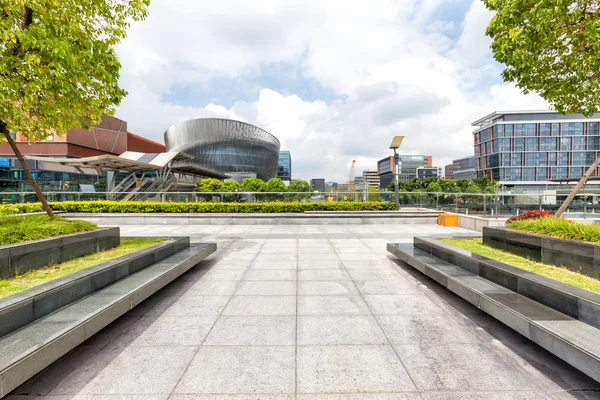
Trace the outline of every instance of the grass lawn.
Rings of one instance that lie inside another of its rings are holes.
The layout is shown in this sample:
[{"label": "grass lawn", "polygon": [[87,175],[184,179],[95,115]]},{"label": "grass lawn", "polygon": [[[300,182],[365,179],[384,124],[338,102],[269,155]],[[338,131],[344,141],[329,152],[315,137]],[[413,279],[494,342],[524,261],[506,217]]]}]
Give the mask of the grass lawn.
[{"label": "grass lawn", "polygon": [[24,274],[10,279],[0,280],[0,298],[4,297],[78,271],[86,269],[97,265],[151,246],[164,241],[164,239],[153,239],[142,238],[138,239],[122,239],[119,247],[77,258],[58,264],[52,265],[41,269],[30,271]]},{"label": "grass lawn", "polygon": [[86,221],[74,220],[67,220],[60,217],[50,218],[45,215],[17,216],[0,215],[0,245],[6,245],[49,238],[57,236],[97,230],[99,228],[94,224]]},{"label": "grass lawn", "polygon": [[509,229],[541,235],[550,236],[568,240],[574,240],[596,244],[600,244],[600,225],[596,224],[584,224],[560,218],[552,217],[545,217],[543,218],[522,220],[513,222],[507,225]]},{"label": "grass lawn", "polygon": [[440,241],[448,244],[491,259],[496,260],[533,273],[568,284],[581,289],[600,294],[600,280],[595,279],[569,270],[565,268],[558,267],[541,263],[487,246],[483,244],[481,239],[441,239]]}]

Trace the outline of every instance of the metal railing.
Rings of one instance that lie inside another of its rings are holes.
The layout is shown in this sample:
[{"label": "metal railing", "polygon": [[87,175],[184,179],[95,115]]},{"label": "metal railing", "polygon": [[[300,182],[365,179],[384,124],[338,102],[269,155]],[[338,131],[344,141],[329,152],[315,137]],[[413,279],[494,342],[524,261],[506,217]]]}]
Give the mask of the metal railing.
[{"label": "metal railing", "polygon": [[[568,194],[500,193],[487,194],[483,193],[451,193],[399,192],[401,207],[413,207],[498,218],[519,214],[532,209],[556,212]],[[147,191],[133,194],[128,201],[135,201],[186,202],[244,202],[291,201],[328,202],[363,201],[381,201],[394,202],[394,193],[389,191],[368,193],[360,192],[199,192],[176,192]],[[571,217],[592,218],[596,216],[600,219],[600,194],[590,193],[577,194],[567,212]],[[53,191],[44,193],[49,202],[76,201],[109,200],[114,199],[114,192],[69,192]],[[34,192],[0,192],[0,203],[17,203],[38,202]]]}]

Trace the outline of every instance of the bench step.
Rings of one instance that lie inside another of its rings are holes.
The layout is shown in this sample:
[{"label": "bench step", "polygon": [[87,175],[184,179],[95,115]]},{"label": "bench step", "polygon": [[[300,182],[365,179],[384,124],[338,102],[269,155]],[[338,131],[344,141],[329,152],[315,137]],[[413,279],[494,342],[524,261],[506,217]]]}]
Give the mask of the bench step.
[{"label": "bench step", "polygon": [[389,244],[388,250],[406,263],[439,283],[469,302],[594,379],[600,382],[600,330],[515,292],[423,251],[415,248],[409,244]]},{"label": "bench step", "polygon": [[183,250],[82,299],[60,309],[0,339],[0,398],[7,394],[70,351],[153,294],[193,267],[216,250],[216,244],[191,244],[189,248]]}]

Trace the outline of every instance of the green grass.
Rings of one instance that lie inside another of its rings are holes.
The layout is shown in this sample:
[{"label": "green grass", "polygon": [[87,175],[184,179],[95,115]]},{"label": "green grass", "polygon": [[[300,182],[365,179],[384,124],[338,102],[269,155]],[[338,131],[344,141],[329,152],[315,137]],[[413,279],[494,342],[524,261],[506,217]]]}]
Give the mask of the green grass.
[{"label": "green grass", "polygon": [[569,270],[565,268],[544,264],[497,249],[484,245],[481,239],[441,239],[440,241],[485,257],[505,263],[524,270],[582,289],[599,294],[600,294],[600,280],[595,279]]},{"label": "green grass", "polygon": [[18,216],[0,215],[0,245],[6,245],[36,240],[45,239],[57,236],[71,234],[81,232],[97,230],[99,228],[94,224],[86,221],[72,220],[68,220],[59,217],[51,218],[44,215]]},{"label": "green grass", "polygon": [[575,240],[592,243],[600,243],[600,225],[590,225],[578,223],[560,218],[550,217],[533,219],[512,222],[506,226],[510,229],[571,240]]},{"label": "green grass", "polygon": [[10,295],[41,284],[94,266],[154,245],[165,240],[159,239],[137,238],[139,239],[125,239],[121,240],[121,245],[115,248],[73,259],[59,264],[51,265],[41,269],[30,271],[10,279],[0,280],[0,298],[5,297]]}]

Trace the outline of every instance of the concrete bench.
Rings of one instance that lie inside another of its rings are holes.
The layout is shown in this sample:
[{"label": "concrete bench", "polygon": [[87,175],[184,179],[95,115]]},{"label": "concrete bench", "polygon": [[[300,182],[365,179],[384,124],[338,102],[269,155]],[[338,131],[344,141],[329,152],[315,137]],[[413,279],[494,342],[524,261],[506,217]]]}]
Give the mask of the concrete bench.
[{"label": "concrete bench", "polygon": [[216,250],[216,243],[208,244],[192,244],[188,247],[93,293],[36,320],[19,329],[0,338],[0,398],[6,395],[23,383],[70,351],[150,296],[187,271]]},{"label": "concrete bench", "polygon": [[600,329],[549,307],[450,262],[437,257],[410,244],[388,244],[388,250],[403,261],[469,302],[594,379],[600,382]]}]

